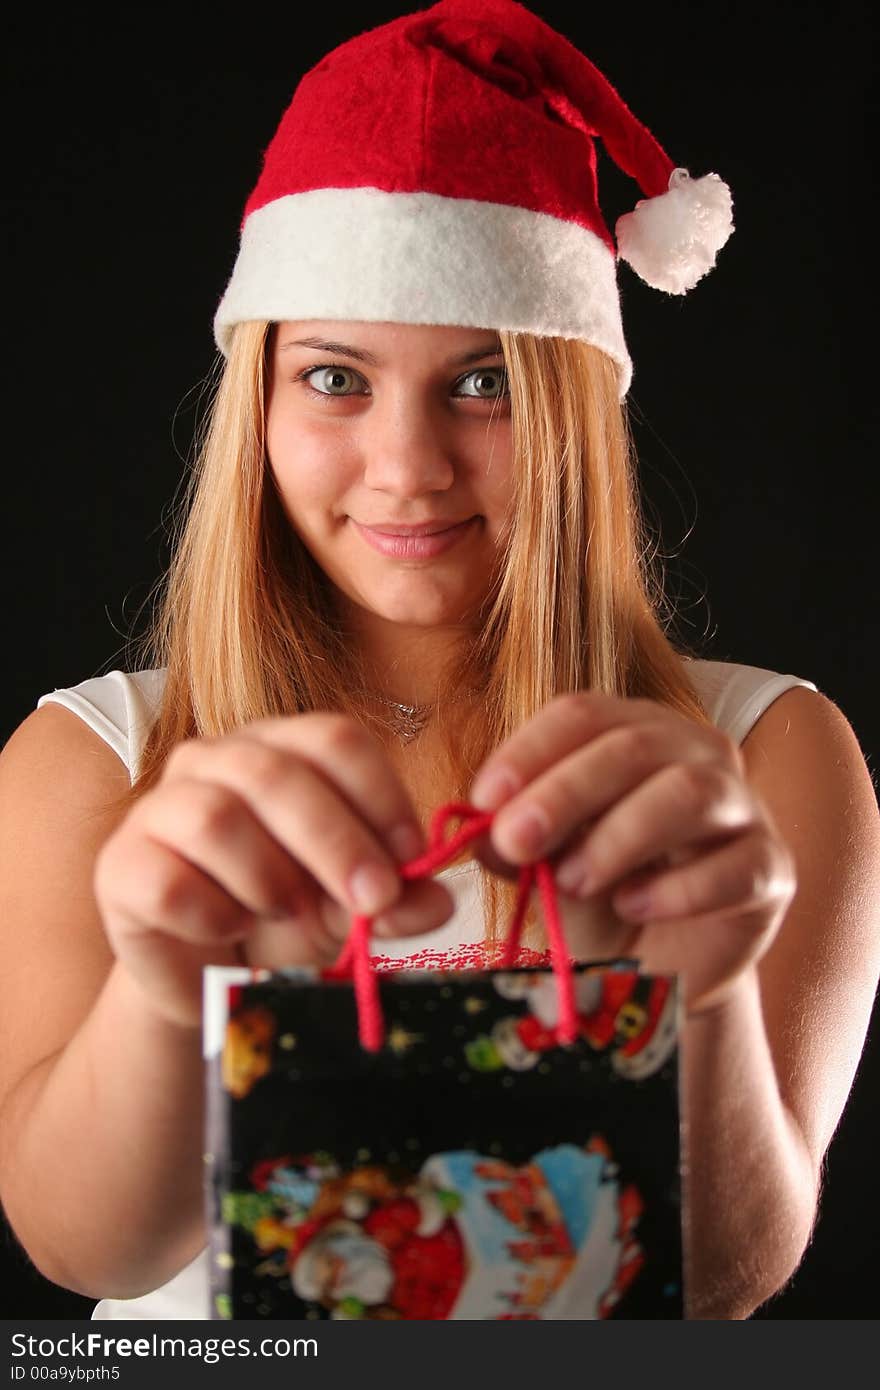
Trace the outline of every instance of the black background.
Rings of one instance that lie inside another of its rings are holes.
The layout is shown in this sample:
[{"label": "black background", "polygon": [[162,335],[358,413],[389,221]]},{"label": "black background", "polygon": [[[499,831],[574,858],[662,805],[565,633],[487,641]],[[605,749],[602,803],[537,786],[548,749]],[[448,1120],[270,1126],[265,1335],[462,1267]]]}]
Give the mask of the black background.
[{"label": "black background", "polygon": [[[535,8],[588,53],[675,159],[696,174],[717,170],[733,189],[737,229],[713,273],[683,300],[657,294],[621,267],[624,324],[636,371],[630,398],[649,515],[659,530],[684,635],[712,656],[809,677],[847,713],[874,774],[877,734],[873,400],[869,370],[875,308],[868,244],[873,188],[866,130],[873,37],[867,3],[595,6],[535,2]],[[4,666],[0,736],[5,739],[46,691],[124,664],[123,643],[167,557],[166,519],[188,455],[199,390],[214,361],[210,322],[234,260],[240,215],[266,145],[299,76],[336,42],[413,7],[377,2],[367,7],[344,5],[109,11],[84,5],[51,17],[41,7],[17,7],[5,23],[7,251],[3,262],[3,308],[7,339],[3,518]],[[877,1023],[831,1153],[816,1239],[792,1284],[760,1317],[873,1317],[880,1231],[871,1125],[880,1072]],[[7,1240],[7,1316],[75,1315],[91,1307],[39,1281]],[[633,206],[640,192],[600,154],[600,180],[608,223]]]}]

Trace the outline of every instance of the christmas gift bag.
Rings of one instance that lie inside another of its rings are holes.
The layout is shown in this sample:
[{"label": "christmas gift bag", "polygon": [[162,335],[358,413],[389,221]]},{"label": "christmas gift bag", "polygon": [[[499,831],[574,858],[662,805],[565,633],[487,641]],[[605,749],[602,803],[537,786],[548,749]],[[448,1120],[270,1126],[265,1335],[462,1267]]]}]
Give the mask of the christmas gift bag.
[{"label": "christmas gift bag", "polygon": [[[562,940],[549,865],[523,869],[516,917],[496,968],[450,972],[402,969],[377,976],[368,953],[369,920],[357,917],[346,949],[333,970],[255,971],[241,967],[209,967],[204,974],[207,1123],[206,1176],[213,1318],[545,1319],[682,1318],[683,1312],[677,1049],[679,1005],[675,978],[644,975],[633,961],[573,964]],[[431,852],[403,870],[411,877],[432,871],[485,829],[490,817],[455,804],[434,817]],[[548,965],[517,967],[518,937],[532,883],[537,878],[550,941]],[[443,828],[450,814],[466,819],[464,827],[444,845]]]}]

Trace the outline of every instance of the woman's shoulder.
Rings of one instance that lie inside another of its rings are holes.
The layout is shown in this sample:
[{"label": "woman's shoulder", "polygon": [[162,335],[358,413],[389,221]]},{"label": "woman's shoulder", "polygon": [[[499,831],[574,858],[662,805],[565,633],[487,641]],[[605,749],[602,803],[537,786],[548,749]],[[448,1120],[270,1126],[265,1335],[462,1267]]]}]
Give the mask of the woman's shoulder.
[{"label": "woman's shoulder", "polygon": [[135,671],[124,671],[116,669],[102,675],[91,677],[75,685],[58,688],[40,697],[38,706],[48,701],[60,701],[70,695],[101,708],[117,708],[122,702],[134,700],[158,706],[166,679],[166,668],[148,668]]},{"label": "woman's shoulder", "polygon": [[[50,702],[62,705],[78,716],[119,755],[133,778],[147,736],[160,706],[166,678],[165,668],[151,668],[128,672],[117,670],[45,694],[38,700],[38,708]],[[682,656],[685,672],[710,719],[740,745],[767,708],[785,691],[798,686],[817,691],[817,685],[805,677],[747,664]]]},{"label": "woman's shoulder", "polygon": [[686,673],[710,719],[740,745],[762,714],[785,691],[800,686],[817,692],[817,685],[808,679],[791,673],[782,673],[771,669],[733,662],[683,657]]},{"label": "woman's shoulder", "polygon": [[166,672],[163,667],[129,672],[115,670],[100,676],[92,677],[72,686],[58,688],[41,696],[37,703],[37,709],[51,703],[61,705],[75,714],[114,750],[128,769],[130,777],[134,776],[144,743],[158,711],[165,683]]}]

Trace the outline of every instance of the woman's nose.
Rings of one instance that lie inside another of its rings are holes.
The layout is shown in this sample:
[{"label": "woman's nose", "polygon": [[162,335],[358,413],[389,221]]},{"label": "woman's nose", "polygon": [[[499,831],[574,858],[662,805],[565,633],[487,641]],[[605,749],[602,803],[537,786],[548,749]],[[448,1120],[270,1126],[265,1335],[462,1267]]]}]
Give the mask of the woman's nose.
[{"label": "woman's nose", "polygon": [[430,403],[410,399],[374,398],[362,439],[364,452],[364,480],[370,488],[406,497],[449,489],[454,479],[453,450]]}]

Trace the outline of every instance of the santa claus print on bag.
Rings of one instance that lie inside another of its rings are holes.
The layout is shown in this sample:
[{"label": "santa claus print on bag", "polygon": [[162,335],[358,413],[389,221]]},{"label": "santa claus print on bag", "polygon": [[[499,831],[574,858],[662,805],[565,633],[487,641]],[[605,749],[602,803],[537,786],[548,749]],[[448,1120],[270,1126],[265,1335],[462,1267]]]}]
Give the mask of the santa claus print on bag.
[{"label": "santa claus print on bag", "polygon": [[581,1319],[682,1316],[677,1059],[678,1000],[673,979],[647,977],[623,963],[575,969],[578,1039],[564,1048],[556,1035],[558,985],[551,971],[527,969],[457,973],[400,971],[380,978],[386,1044],[374,1055],[360,1047],[351,987],[298,971],[271,973],[218,969],[209,971],[208,1076],[212,1318]]}]

